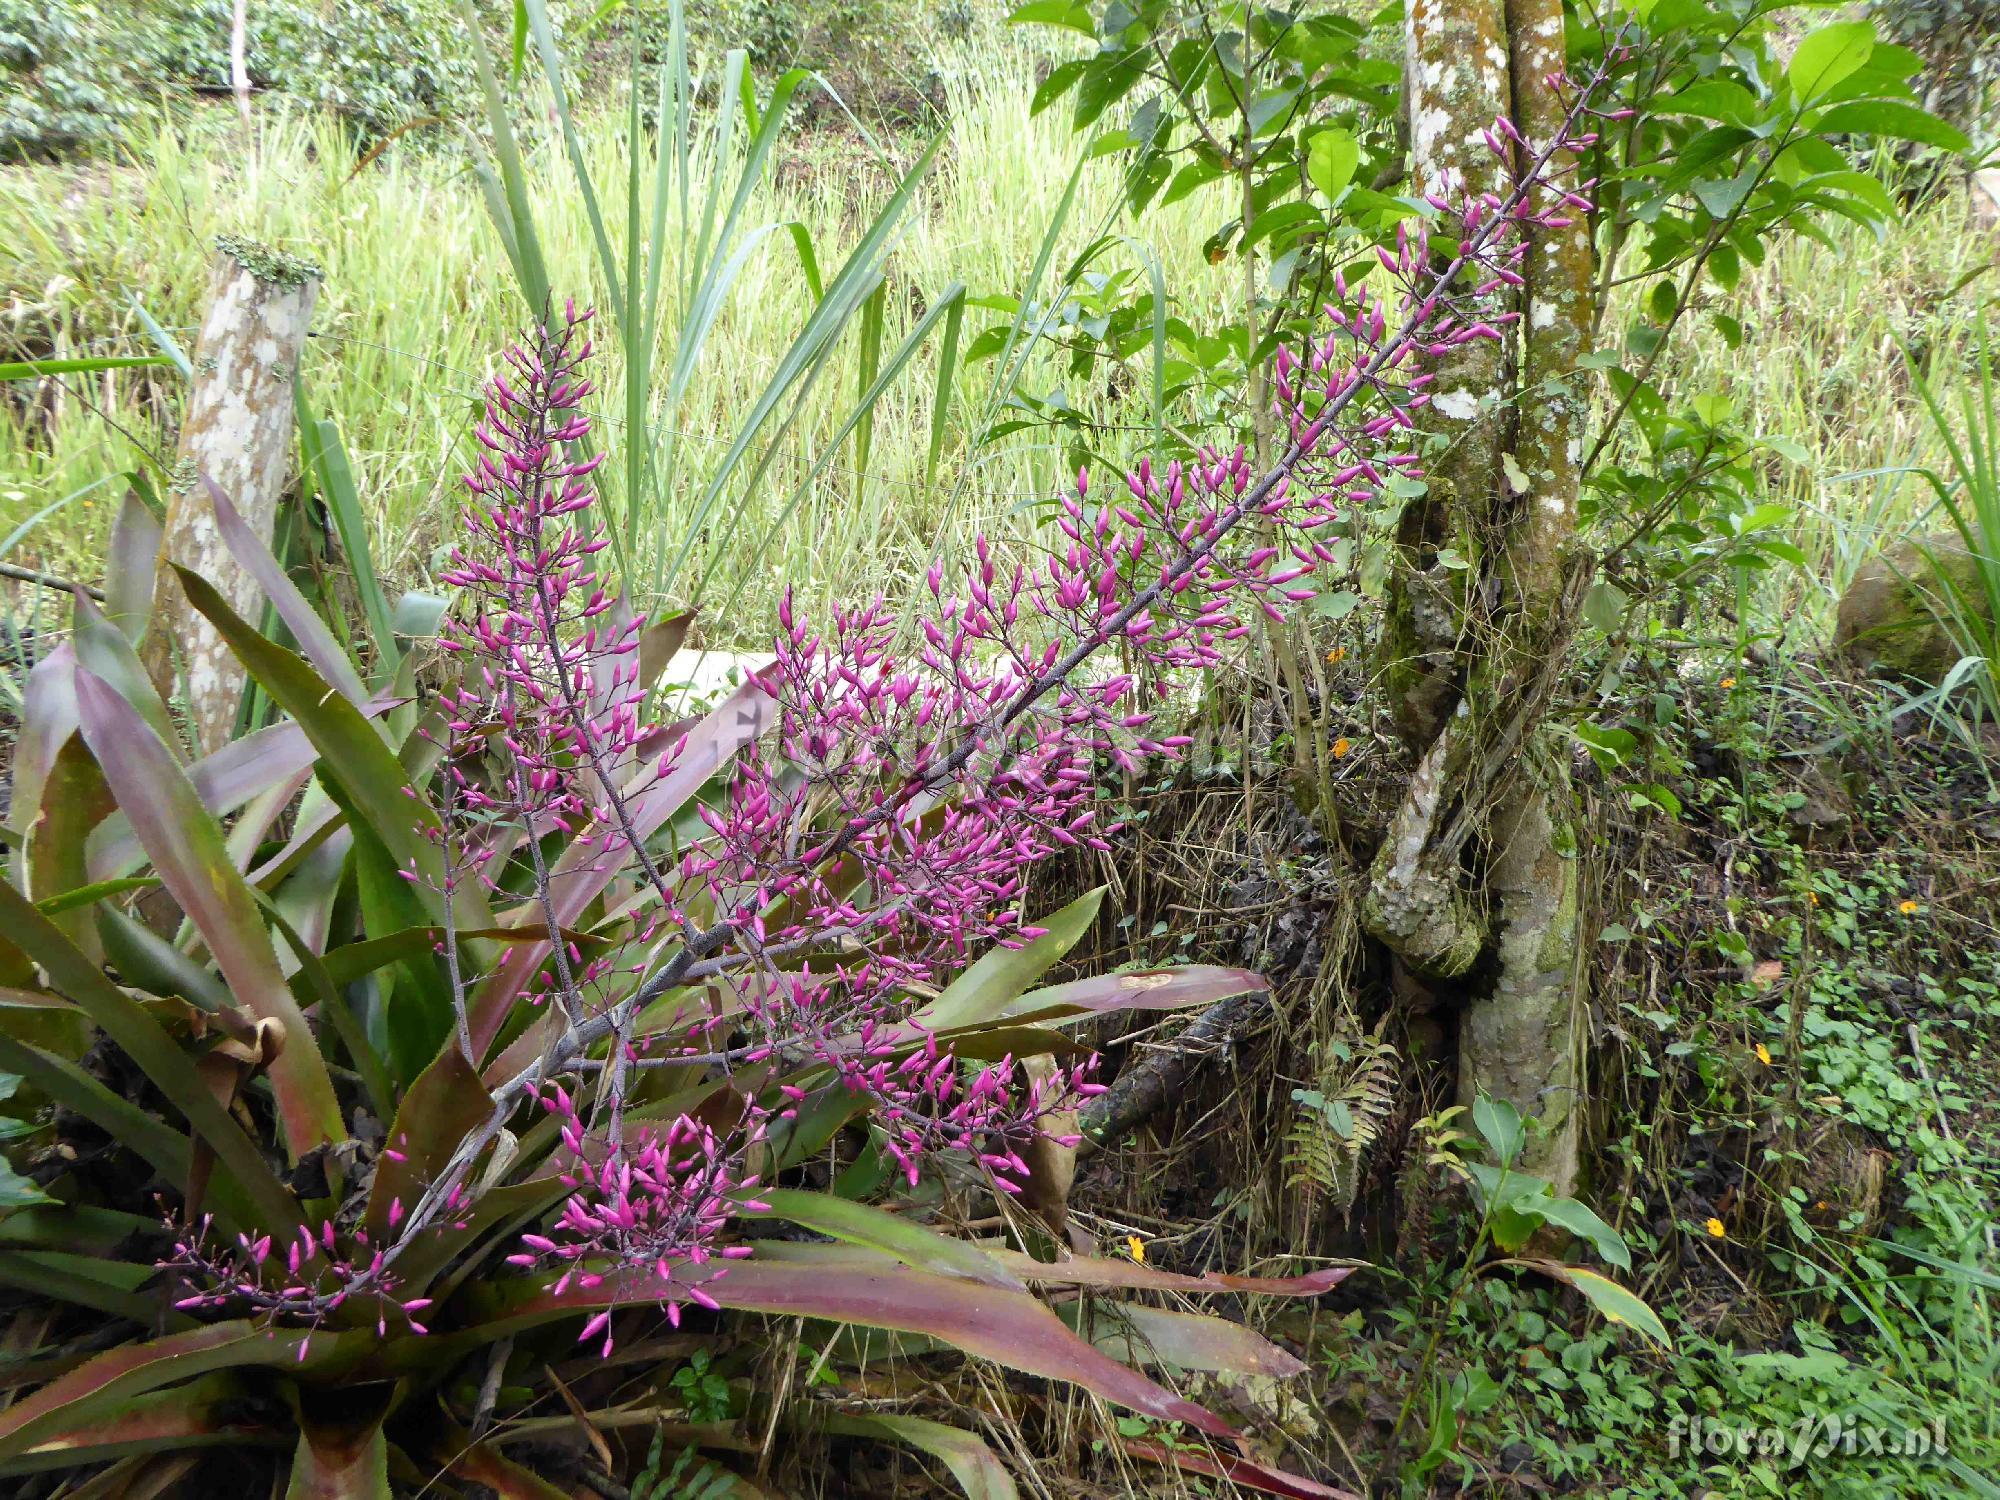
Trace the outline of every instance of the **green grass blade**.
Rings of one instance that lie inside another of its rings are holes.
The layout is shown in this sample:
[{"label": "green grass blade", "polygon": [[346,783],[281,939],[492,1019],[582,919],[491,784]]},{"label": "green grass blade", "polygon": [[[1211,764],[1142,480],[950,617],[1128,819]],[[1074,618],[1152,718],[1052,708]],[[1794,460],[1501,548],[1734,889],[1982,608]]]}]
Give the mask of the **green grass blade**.
[{"label": "green grass blade", "polygon": [[[885,391],[903,371],[940,321],[946,322],[948,340],[962,313],[966,292],[964,284],[955,282],[929,307],[881,370],[862,392],[840,428],[829,439],[759,543],[758,552],[761,556],[807,498],[817,480],[829,467],[847,438],[871,416]],[[727,620],[752,570],[744,569],[718,614]],[[724,554],[720,548],[711,557],[694,593],[701,598]]]},{"label": "green grass blade", "polygon": [[337,426],[332,420],[314,420],[301,392],[297,397],[297,417],[303,457],[326,506],[367,619],[376,654],[372,680],[378,686],[391,682],[401,661],[393,622],[395,614],[375,570],[366,523],[352,469]]},{"label": "green grass blade", "polygon": [[950,302],[935,384],[925,475],[927,487],[935,484],[948,426],[951,394],[955,379],[965,306],[963,289]]},{"label": "green grass blade", "polygon": [[[529,305],[539,319],[550,306],[550,284],[529,198],[524,168],[503,95],[484,38],[479,18],[470,0],[459,0],[459,7],[484,96],[488,124],[493,134],[493,156],[498,168],[498,190],[506,214],[494,213]],[[489,207],[498,208],[489,193]]]},{"label": "green grass blade", "polygon": [[[1026,357],[1016,360],[1016,353],[1022,342],[1029,310],[1053,259],[1061,233],[1065,230],[1074,207],[1089,158],[1086,153],[1073,170],[1060,201],[1045,231],[995,365],[996,377],[988,397],[987,410],[981,425],[983,433],[1018,383]],[[1043,312],[1043,324],[1053,315],[1052,309]]]},{"label": "green grass blade", "polygon": [[[642,292],[642,185],[639,144],[643,134],[639,102],[640,62],[637,29],[631,42],[627,124],[626,221],[624,305],[632,314],[619,322],[624,351],[625,470],[627,534],[637,534],[631,523],[644,492],[649,445],[646,441],[646,395],[650,389],[654,340],[651,302]],[[622,570],[630,576],[625,544],[618,548]],[[650,253],[658,258],[657,235]]]},{"label": "green grass blade", "polygon": [[15,381],[70,374],[83,374],[122,369],[170,367],[175,362],[164,356],[113,356],[103,357],[6,362],[0,362],[0,381]]},{"label": "green grass blade", "polygon": [[792,220],[785,225],[791,236],[813,300],[816,304],[824,298],[825,289],[810,230],[802,221]]},{"label": "green grass blade", "polygon": [[119,476],[115,474],[107,474],[64,495],[33,513],[0,540],[0,558],[6,557],[44,521],[55,516],[72,504],[106,485]]},{"label": "green grass blade", "polygon": [[715,226],[728,160],[735,134],[735,120],[742,92],[740,80],[748,64],[744,52],[739,49],[726,53],[723,77],[719,91],[719,112],[714,130],[713,157],[699,231],[689,268],[690,276],[704,275],[711,264],[711,250],[716,245]]},{"label": "green grass blade", "polygon": [[599,200],[584,157],[581,139],[573,121],[563,77],[563,67],[548,15],[546,0],[524,0],[531,34],[549,86],[565,146],[596,248],[607,294],[611,301],[614,321],[622,326],[626,318],[626,301],[623,278],[607,232]]},{"label": "green grass blade", "polygon": [[854,426],[856,483],[856,499],[867,477],[873,438],[874,399],[870,394],[880,368],[887,289],[886,280],[880,280],[863,303],[860,320],[857,377],[857,421]]},{"label": "green grass blade", "polygon": [[679,576],[696,541],[735,476],[735,470],[772,415],[833,344],[867,295],[872,292],[884,258],[920,183],[935,160],[944,138],[941,134],[933,138],[836,275],[742,423],[726,454],[714,470],[686,527],[681,547],[662,582],[667,585]]},{"label": "green grass blade", "polygon": [[135,293],[130,299],[132,308],[150,338],[184,378],[193,374],[191,360],[179,343],[151,314]]}]

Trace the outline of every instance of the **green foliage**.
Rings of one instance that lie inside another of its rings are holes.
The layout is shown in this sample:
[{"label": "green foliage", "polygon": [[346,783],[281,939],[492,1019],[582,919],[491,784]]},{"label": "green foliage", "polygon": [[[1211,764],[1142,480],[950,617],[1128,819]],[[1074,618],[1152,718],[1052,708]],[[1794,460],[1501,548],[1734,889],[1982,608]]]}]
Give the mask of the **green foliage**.
[{"label": "green foliage", "polygon": [[[778,449],[785,421],[828,371],[848,329],[858,322],[859,395],[756,548],[766,550],[852,433],[864,455],[876,405],[936,329],[944,328],[933,445],[949,392],[964,291],[957,283],[940,289],[898,348],[883,355],[885,258],[939,147],[939,138],[920,154],[829,281],[822,283],[811,235],[802,224],[747,224],[744,219],[799,90],[814,81],[801,69],[786,71],[760,102],[744,51],[724,56],[713,117],[703,117],[678,3],[666,58],[647,74],[636,46],[631,51],[627,139],[639,141],[641,94],[657,97],[660,123],[649,168],[635,148],[629,153],[623,189],[623,256],[615,248],[571,108],[569,76],[546,0],[522,0],[526,32],[551,94],[614,327],[624,352],[622,404],[625,424],[620,522],[610,532],[622,566],[636,580],[649,576],[652,594],[675,590],[692,604],[703,603],[714,562],[691,580],[683,575],[724,500],[760,486]],[[813,301],[809,312],[721,454],[688,453],[684,427],[716,326],[747,264],[788,247],[797,252]],[[477,167],[487,203],[531,317],[551,302],[550,271],[518,141],[494,59],[478,39],[472,0],[458,0],[473,42],[492,139],[492,160]],[[687,491],[693,494],[674,549],[660,533],[659,519]],[[669,204],[677,198],[694,246],[670,246],[665,230]],[[668,359],[659,362],[666,314],[677,302],[682,316]],[[698,152],[709,157],[699,210],[690,211],[702,166]],[[738,128],[746,137],[740,162],[735,157]]]},{"label": "green foliage", "polygon": [[[518,994],[546,950],[467,886],[442,903],[429,795],[438,726],[413,707],[394,645],[366,653],[387,690],[374,698],[333,632],[218,495],[218,533],[300,647],[295,654],[251,627],[196,573],[176,576],[280,714],[268,728],[197,761],[138,661],[153,590],[114,624],[80,596],[71,639],[35,667],[13,770],[14,881],[0,885],[8,1014],[0,1022],[0,1098],[20,1079],[63,1112],[45,1188],[0,1173],[0,1281],[48,1307],[51,1338],[118,1318],[99,1358],[35,1368],[36,1392],[0,1413],[0,1475],[49,1466],[45,1442],[79,1465],[117,1456],[132,1422],[172,1402],[174,1417],[145,1431],[161,1450],[243,1442],[296,1448],[294,1484],[396,1451],[419,1467],[506,1461],[433,1419],[502,1338],[533,1340],[542,1361],[567,1351],[579,1318],[635,1300],[616,1273],[550,1278],[508,1267],[521,1230],[547,1221],[566,1194],[554,1126],[530,1103],[476,1169],[477,1192],[415,1236],[394,1226],[494,1109],[489,1087],[461,1049],[439,927],[453,922],[452,953],[531,955],[496,967],[467,1007],[506,1077],[537,1016]],[[1228,1434],[1225,1422],[1094,1347],[1027,1289],[1031,1283],[1101,1280],[1144,1288],[1317,1294],[1344,1272],[1240,1284],[1078,1259],[1053,1267],[989,1250],[925,1224],[929,1186],[885,1208],[855,1199],[903,1191],[900,1173],[843,1176],[844,1196],[774,1184],[755,1211],[815,1238],[766,1241],[707,1288],[718,1308],[793,1315],[906,1334],[1086,1387],[1125,1406]],[[1140,986],[1121,976],[1034,989],[1091,924],[1096,892],[1050,920],[1048,937],[977,962],[935,1001],[967,1058],[1069,1052],[1061,1026],[1104,1010],[1168,1007],[1260,985],[1239,972],[1187,968]],[[132,1212],[130,1183],[158,1178],[165,1212],[249,1245],[291,1243],[303,1227],[328,1244],[396,1245],[394,1301],[366,1287],[316,1311],[313,1323],[186,1300],[160,1220]],[[627,1086],[624,1119],[701,1110],[748,1086],[798,1110],[771,1139],[770,1177],[871,1153],[866,1102],[826,1065],[799,1063],[751,1073],[648,1072]],[[565,930],[633,973],[651,939],[585,831],[562,831],[547,852],[566,893]],[[922,1447],[997,1497],[1012,1482],[981,1439],[932,1421],[869,1415],[836,1430]],[[1176,1337],[1250,1369],[1285,1369],[1288,1357],[1245,1328],[1179,1313],[1153,1342],[1183,1358]],[[666,1385],[698,1426],[742,1415],[710,1345],[699,1346]],[[684,728],[690,759],[723,774],[760,719],[736,703]],[[671,823],[720,787],[692,779],[634,813],[636,838],[671,837]],[[688,1453],[653,1480],[664,1494],[719,1494],[725,1472]],[[679,1030],[696,992],[672,990],[634,1022],[634,1037]],[[499,1369],[455,1408],[532,1405],[535,1394],[508,1395]],[[80,1022],[80,1035],[54,1048],[20,1014],[41,1011]],[[649,674],[662,672],[681,631],[640,651]],[[394,1384],[411,1395],[406,1405],[357,1397]],[[85,1156],[70,1143],[80,1130],[105,1143]],[[426,1332],[397,1305],[418,1297]]]},{"label": "green foliage", "polygon": [[[1912,717],[1889,729],[1903,694],[1821,681],[1810,663],[1772,648],[1760,661],[1725,656],[1720,683],[1675,651],[1634,650],[1601,715],[1625,726],[1621,764],[1672,785],[1684,806],[1682,826],[1649,838],[1621,828],[1620,848],[1654,851],[1694,877],[1622,886],[1632,900],[1600,934],[1601,996],[1617,999],[1624,1100],[1615,1114],[1599,1206],[1631,1243],[1637,1275],[1681,1289],[1656,1299],[1676,1345],[1669,1360],[1640,1359],[1511,1291],[1469,1311],[1464,1345],[1504,1395],[1469,1431],[1482,1451],[1532,1451],[1535,1472],[1637,1498],[1691,1494],[1986,1495],[1997,1452],[1983,1394],[2000,1362],[1992,1325],[1994,1172],[1984,1114],[1999,956],[1980,898],[1952,899],[1990,879],[1989,777],[1941,727]],[[1727,851],[1719,879],[1700,874],[1707,848]],[[1691,1446],[1697,1421],[1713,1446]]]},{"label": "green foliage", "polygon": [[53,5],[30,0],[0,0],[0,160],[55,154],[109,142],[137,109],[148,74],[163,58],[168,39],[156,27],[139,47],[122,0]]},{"label": "green foliage", "polygon": [[[1015,10],[1012,21],[1089,36],[1096,51],[1056,64],[1033,98],[1037,113],[1069,100],[1072,129],[1089,140],[1088,154],[1121,161],[1126,206],[1135,221],[1197,195],[1212,227],[1202,249],[1211,264],[1240,263],[1239,285],[1217,320],[1171,305],[1154,250],[1135,239],[1107,234],[1078,257],[1062,291],[1031,323],[1036,335],[1067,351],[1072,376],[1088,375],[1100,361],[1152,360],[1156,443],[1166,443],[1168,404],[1185,413],[1185,430],[1254,432],[1265,422],[1263,374],[1280,344],[1297,341],[1336,269],[1357,260],[1411,208],[1371,184],[1396,180],[1403,149],[1393,128],[1399,67],[1372,42],[1370,26],[1326,8],[1236,7],[1116,0],[1101,6],[1040,0]],[[1075,463],[1094,435],[1087,415],[1047,398],[1023,402],[1030,420],[1066,431]],[[1100,272],[1095,263],[1128,253],[1138,266]],[[969,358],[995,352],[976,343]]]},{"label": "green foliage", "polygon": [[[1461,1223],[1463,1253],[1452,1266],[1424,1274],[1412,1284],[1412,1297],[1392,1315],[1405,1336],[1422,1344],[1419,1360],[1403,1379],[1403,1401],[1389,1444],[1402,1443],[1404,1493],[1418,1495],[1440,1470],[1452,1465],[1467,1477],[1477,1472],[1464,1447],[1472,1421],[1492,1408],[1501,1392],[1484,1371],[1463,1361],[1479,1308],[1508,1304],[1540,1280],[1572,1286],[1608,1323],[1632,1329],[1661,1347],[1670,1344],[1666,1327],[1645,1300],[1619,1282],[1589,1268],[1528,1249],[1575,1237],[1611,1265],[1629,1270],[1632,1257],[1622,1236],[1584,1205],[1514,1167],[1536,1125],[1507,1102],[1480,1095],[1470,1110],[1457,1105],[1417,1123],[1416,1132],[1426,1151],[1425,1165],[1471,1188],[1475,1211]],[[1534,1278],[1516,1281],[1494,1273],[1519,1270]],[[1459,1128],[1469,1116],[1473,1134]]]},{"label": "green foliage", "polygon": [[[1869,22],[1837,20],[1808,33],[1785,62],[1772,9],[1750,0],[1637,6],[1604,23],[1630,53],[1608,65],[1611,101],[1633,113],[1584,156],[1583,175],[1597,180],[1599,287],[1629,290],[1596,310],[1599,351],[1585,358],[1578,389],[1521,393],[1521,402],[1579,399],[1600,377],[1611,399],[1601,437],[1582,458],[1590,476],[1582,522],[1606,537],[1609,566],[1590,593],[1589,622],[1615,632],[1633,603],[1632,583],[1684,593],[1720,571],[1739,576],[1801,561],[1786,511],[1761,498],[1770,459],[1802,463],[1807,452],[1792,438],[1759,430],[1740,407],[1716,391],[1675,392],[1662,382],[1671,341],[1697,309],[1732,348],[1745,338],[1729,296],[1790,232],[1824,239],[1823,222],[1837,217],[1878,235],[1897,213],[1890,191],[1866,168],[1869,141],[1894,140],[1962,152],[1964,133],[1920,107],[1914,52],[1878,41]],[[1347,17],[1267,8],[1119,2],[1026,5],[1014,19],[1091,37],[1095,53],[1058,65],[1036,98],[1038,109],[1069,98],[1073,128],[1090,136],[1089,150],[1125,160],[1128,207],[1135,216],[1193,193],[1219,218],[1207,253],[1247,261],[1245,291],[1219,325],[1201,329],[1135,268],[1098,269],[1124,242],[1108,235],[1082,256],[1062,298],[1029,310],[1037,333],[1068,351],[1072,373],[1152,355],[1161,402],[1184,414],[1183,430],[1210,435],[1219,424],[1246,436],[1255,424],[1233,403],[1258,396],[1257,368],[1315,313],[1332,270],[1365,275],[1370,248],[1423,208],[1407,191],[1403,144],[1389,127],[1399,76],[1387,39]],[[1056,394],[1021,401],[1022,421],[1058,427],[1077,458],[1095,432],[1090,413]],[[1581,15],[1571,22],[1571,74],[1582,77],[1604,64],[1608,33]],[[996,350],[991,332],[968,350],[974,360]]]},{"label": "green foliage", "polygon": [[1991,0],[1871,0],[1869,10],[1890,39],[1913,50],[1924,59],[1923,92],[1928,106],[1960,127],[1987,137],[1982,144],[1992,146],[1989,106],[2000,79],[2000,5]]},{"label": "green foliage", "polygon": [[[1750,412],[1716,389],[1672,392],[1660,382],[1668,342],[1697,308],[1705,309],[1716,336],[1735,349],[1745,335],[1731,299],[1747,267],[1761,264],[1786,233],[1824,239],[1822,221],[1836,216],[1879,235],[1897,212],[1889,190],[1856,159],[1857,137],[1912,140],[1955,151],[1967,146],[1960,132],[1919,108],[1908,80],[1918,65],[1914,53],[1877,40],[1868,22],[1838,21],[1811,31],[1781,65],[1768,12],[1740,0],[1718,4],[1641,6],[1629,37],[1646,61],[1619,77],[1627,106],[1638,110],[1627,129],[1606,131],[1588,166],[1605,180],[1599,284],[1631,283],[1635,312],[1616,336],[1617,308],[1601,308],[1600,350],[1583,361],[1608,383],[1614,417],[1592,453],[1582,520],[1608,538],[1608,566],[1592,599],[1591,624],[1619,630],[1634,599],[1633,582],[1684,598],[1718,573],[1746,591],[1754,574],[1804,560],[1786,533],[1788,510],[1762,499],[1769,462],[1803,462],[1807,453],[1794,438],[1759,430]],[[1586,56],[1604,40],[1585,33]]]},{"label": "green foliage", "polygon": [[[53,1201],[31,1181],[16,1171],[11,1163],[0,1157],[0,1212]],[[32,1134],[35,1128],[30,1122],[7,1116],[0,1116],[0,1142],[12,1142]],[[22,1080],[18,1074],[0,1073],[0,1100],[13,1099]]]},{"label": "green foliage", "polygon": [[1933,380],[1911,366],[1912,380],[1947,457],[1946,469],[1918,471],[1962,541],[1965,561],[1960,567],[1943,558],[1931,557],[1934,586],[1922,599],[1957,647],[1961,666],[1946,680],[1954,688],[1969,679],[1988,719],[2000,719],[2000,603],[2000,388],[1996,388],[1992,343],[1981,318],[1974,379],[1961,388],[1955,414]]},{"label": "green foliage", "polygon": [[[0,157],[50,154],[112,143],[140,110],[159,101],[230,90],[231,0],[198,0],[188,5],[153,5],[141,0],[98,0],[49,7],[5,0],[0,13]],[[253,86],[338,115],[361,146],[416,120],[453,114],[473,81],[468,53],[445,0],[260,0],[247,13],[246,59]]]},{"label": "green foliage", "polygon": [[686,1365],[676,1371],[667,1384],[690,1421],[701,1423],[726,1421],[732,1414],[732,1400],[728,1381],[711,1366],[711,1356],[707,1350],[696,1350]]},{"label": "green foliage", "polygon": [[[474,82],[465,41],[446,0],[259,0],[249,7],[246,62],[254,85],[340,116],[362,147],[416,119],[449,117],[460,110]],[[227,88],[231,0],[199,0],[176,9],[167,76],[189,88]],[[498,4],[483,5],[483,16],[494,18]]]},{"label": "green foliage", "polygon": [[1305,1212],[1313,1213],[1315,1196],[1325,1194],[1344,1212],[1351,1210],[1357,1193],[1360,1165],[1392,1116],[1397,1098],[1398,1057],[1394,1046],[1379,1037],[1335,1037],[1323,1045],[1324,1056],[1314,1087],[1292,1090],[1292,1101],[1298,1110],[1287,1134],[1286,1157],[1290,1183],[1306,1190]]},{"label": "green foliage", "polygon": [[696,1447],[684,1447],[675,1454],[670,1467],[663,1469],[665,1432],[656,1432],[649,1448],[645,1465],[634,1479],[631,1489],[633,1500],[726,1500],[739,1493],[735,1477],[719,1466],[703,1459]]}]

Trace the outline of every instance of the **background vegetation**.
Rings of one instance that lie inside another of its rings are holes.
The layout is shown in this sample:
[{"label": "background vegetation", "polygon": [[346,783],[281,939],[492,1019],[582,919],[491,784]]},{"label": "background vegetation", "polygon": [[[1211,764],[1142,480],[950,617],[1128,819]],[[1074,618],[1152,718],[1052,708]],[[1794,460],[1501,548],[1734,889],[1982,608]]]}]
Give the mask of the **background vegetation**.
[{"label": "background vegetation", "polygon": [[[2000,1491],[1995,1231],[2000,1071],[2000,787],[1994,780],[1993,569],[1937,605],[1953,665],[1941,683],[1873,681],[1833,652],[1836,604],[1867,562],[1911,535],[1989,556],[2000,510],[1989,368],[1998,240],[1966,196],[1962,160],[1882,143],[1864,161],[1898,211],[1880,230],[1841,219],[1777,242],[1733,287],[1697,293],[1702,337],[1671,343],[1654,379],[1678,404],[1705,399],[1767,445],[1745,464],[1746,507],[1794,550],[1777,566],[1724,570],[1588,631],[1567,678],[1599,1041],[1591,1192],[1673,1347],[1591,1317],[1573,1292],[1468,1272],[1494,1241],[1474,1171],[1504,1153],[1450,1108],[1453,1062],[1440,1022],[1361,938],[1354,855],[1406,765],[1371,693],[1387,562],[1358,545],[1304,632],[1323,724],[1319,793],[1303,791],[1297,727],[1254,706],[1272,661],[1252,654],[1199,705],[1210,729],[1187,771],[1115,789],[1133,827],[1117,858],[1064,871],[1046,905],[1108,880],[1106,913],[1070,957],[1079,971],[1201,960],[1268,972],[1280,998],[1131,1150],[1087,1162],[1070,1212],[1097,1245],[1187,1271],[1299,1256],[1361,1256],[1374,1267],[1319,1303],[1262,1309],[1258,1323],[1313,1366],[1296,1401],[1239,1389],[1282,1448],[1345,1485],[1476,1493],[1990,1495]],[[666,245],[698,239],[708,191],[735,192],[753,125],[716,151],[724,45],[746,47],[761,80],[806,65],[783,143],[747,181],[743,224],[765,226],[698,345],[698,379],[642,419],[673,467],[604,479],[630,530],[641,604],[698,607],[699,645],[761,651],[785,589],[809,606],[908,591],[940,548],[979,529],[1031,539],[1080,461],[1121,467],[1153,446],[1241,428],[1213,391],[1242,360],[1242,261],[1217,242],[1238,207],[1226,180],[1131,213],[1131,161],[1035,98],[1051,69],[1087,48],[1008,28],[997,8],[731,3],[690,9],[702,78],[680,179],[632,176],[635,223],[662,209]],[[394,591],[437,587],[480,382],[524,307],[483,179],[499,147],[456,9],[431,0],[254,3],[255,140],[206,95],[226,92],[227,7],[0,4],[0,362],[146,354],[193,331],[220,232],[309,253],[326,269],[300,396],[345,444],[375,566]],[[669,54],[658,20],[552,7],[571,92],[560,108],[503,6],[482,8],[550,284],[604,307],[631,255],[623,187],[661,108],[630,81]],[[0,559],[68,579],[97,577],[128,474],[169,467],[182,384],[154,367],[10,383],[0,409]],[[1173,1427],[1044,1391],[1016,1405],[996,1382],[995,1448],[1139,1492],[1227,1493],[1222,1481],[1130,1467],[1129,1447],[1179,1440]],[[1827,1416],[1947,1430],[1950,1455],[1688,1456],[1668,1447],[1674,1417],[1801,1431]],[[1975,6],[1883,6],[1886,30],[1933,54],[1925,97],[1989,150],[1992,17]],[[851,255],[866,255],[887,213],[883,294],[845,324],[745,461],[731,445]],[[762,1351],[740,1346],[673,1367],[675,1421],[737,1420],[775,1377]],[[877,1457],[851,1433],[830,1438],[853,1494],[940,1493],[942,1471]],[[12,593],[13,691],[68,618],[48,589]],[[629,437],[625,382],[640,346],[604,339],[597,422]],[[678,367],[693,298],[673,296],[642,351],[654,373]],[[1638,285],[1612,293],[1607,343],[1660,321]],[[899,356],[862,431],[849,420],[888,356]],[[609,208],[603,245],[579,186],[578,162]],[[1373,56],[1394,56],[1395,34],[1355,14]],[[1110,1027],[1114,1058],[1140,1057],[1150,1037]],[[966,320],[955,344],[941,334],[956,285]],[[1644,444],[1627,434],[1613,457],[1643,468]],[[702,1494],[691,1457],[672,1480]]]}]

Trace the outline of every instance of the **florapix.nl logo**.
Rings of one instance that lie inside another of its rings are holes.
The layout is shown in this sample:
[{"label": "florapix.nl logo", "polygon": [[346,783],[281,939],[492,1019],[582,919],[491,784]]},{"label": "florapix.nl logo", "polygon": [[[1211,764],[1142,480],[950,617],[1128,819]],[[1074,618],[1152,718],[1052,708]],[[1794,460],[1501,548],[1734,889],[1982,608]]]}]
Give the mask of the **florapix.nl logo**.
[{"label": "florapix.nl logo", "polygon": [[1667,1427],[1669,1455],[1720,1459],[1779,1458],[1796,1465],[1837,1456],[1922,1458],[1940,1456],[1949,1450],[1943,1417],[1936,1418],[1928,1425],[1871,1422],[1852,1415],[1835,1413],[1810,1413],[1789,1424],[1749,1424],[1698,1415],[1676,1414]]}]

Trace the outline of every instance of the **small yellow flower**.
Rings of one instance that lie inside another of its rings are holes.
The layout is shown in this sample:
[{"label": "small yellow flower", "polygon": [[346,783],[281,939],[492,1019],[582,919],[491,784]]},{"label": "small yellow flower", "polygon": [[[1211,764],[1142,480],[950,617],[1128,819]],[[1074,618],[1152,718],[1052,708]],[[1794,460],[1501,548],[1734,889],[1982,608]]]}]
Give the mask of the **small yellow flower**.
[{"label": "small yellow flower", "polygon": [[1127,1243],[1128,1254],[1135,1263],[1144,1264],[1146,1260],[1146,1250],[1144,1241],[1137,1235],[1128,1236]]},{"label": "small yellow flower", "polygon": [[1330,664],[1337,664],[1344,659],[1346,652],[1345,647],[1335,647],[1327,652],[1325,660]]},{"label": "small yellow flower", "polygon": [[1898,904],[1898,911],[1905,915],[1916,914],[1920,909],[1920,903],[1913,899],[1905,899]]},{"label": "small yellow flower", "polygon": [[1819,903],[1819,898],[1816,892],[1807,892],[1808,905],[1816,907]]},{"label": "small yellow flower", "polygon": [[1736,679],[1733,675],[1722,678],[1719,685],[1723,690],[1732,689],[1736,684]]},{"label": "small yellow flower", "polygon": [[1712,1238],[1725,1239],[1727,1235],[1726,1228],[1720,1219],[1712,1217],[1706,1221],[1705,1230]]},{"label": "small yellow flower", "polygon": [[1352,748],[1351,741],[1346,737],[1340,737],[1335,740],[1331,748],[1332,755],[1337,759],[1346,756]]},{"label": "small yellow flower", "polygon": [[1773,1060],[1765,1044],[1759,1043],[1755,1047],[1755,1053],[1760,1063],[1769,1066]]}]

